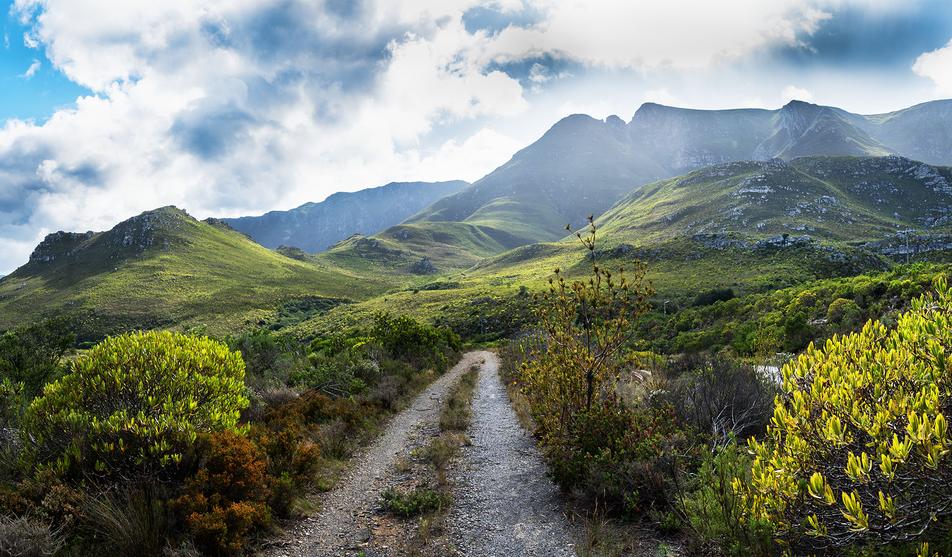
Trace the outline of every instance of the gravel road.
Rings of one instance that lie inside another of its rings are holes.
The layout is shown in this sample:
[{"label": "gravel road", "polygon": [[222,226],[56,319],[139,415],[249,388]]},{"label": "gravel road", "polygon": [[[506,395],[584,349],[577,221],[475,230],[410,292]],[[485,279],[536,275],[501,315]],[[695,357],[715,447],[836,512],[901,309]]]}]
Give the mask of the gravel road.
[{"label": "gravel road", "polygon": [[465,448],[451,476],[455,487],[454,504],[447,524],[459,555],[476,557],[541,556],[574,556],[574,529],[563,513],[563,503],[557,488],[546,476],[546,469],[533,440],[520,425],[498,374],[498,357],[491,352],[478,352],[478,358],[485,359],[473,405],[473,420],[469,433],[473,445]]},{"label": "gravel road", "polygon": [[323,557],[356,555],[370,536],[381,492],[396,483],[395,458],[416,444],[416,438],[424,435],[422,430],[438,421],[441,404],[449,389],[465,371],[485,358],[495,357],[486,352],[472,352],[466,354],[457,365],[434,382],[414,400],[411,406],[395,416],[387,426],[384,433],[355,457],[355,463],[335,487],[321,498],[321,511],[293,527],[261,554],[273,557]]}]

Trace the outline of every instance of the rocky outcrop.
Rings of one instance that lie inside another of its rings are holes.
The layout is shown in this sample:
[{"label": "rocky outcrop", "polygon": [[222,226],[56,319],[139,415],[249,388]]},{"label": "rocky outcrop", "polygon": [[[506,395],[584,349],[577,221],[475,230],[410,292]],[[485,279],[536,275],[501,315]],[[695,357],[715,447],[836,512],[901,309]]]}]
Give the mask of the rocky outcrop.
[{"label": "rocky outcrop", "polygon": [[61,231],[47,235],[44,239],[34,250],[29,259],[29,263],[50,263],[73,255],[80,249],[84,242],[93,237],[94,233],[90,231],[83,233],[77,233]]}]

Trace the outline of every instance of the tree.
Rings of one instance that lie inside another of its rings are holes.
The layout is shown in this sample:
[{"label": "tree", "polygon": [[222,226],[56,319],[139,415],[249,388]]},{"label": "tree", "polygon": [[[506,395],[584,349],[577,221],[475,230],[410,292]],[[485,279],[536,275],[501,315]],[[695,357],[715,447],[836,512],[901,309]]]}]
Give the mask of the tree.
[{"label": "tree", "polygon": [[198,433],[235,428],[240,411],[248,405],[243,384],[245,370],[241,355],[216,341],[169,332],[137,332],[107,339],[73,362],[71,371],[45,388],[43,394],[31,403],[24,419],[24,435],[37,465],[49,467],[62,474],[143,479],[163,475],[181,460],[183,453],[194,441]]},{"label": "tree", "polygon": [[754,456],[749,484],[735,479],[734,488],[744,496],[751,520],[769,520],[777,525],[778,534],[798,551],[829,551],[859,542],[906,542],[920,539],[944,519],[952,518],[952,444],[946,419],[952,412],[952,293],[943,277],[935,283],[936,294],[919,298],[891,331],[879,322],[869,321],[860,332],[829,340],[822,348],[811,345],[803,355],[783,368],[783,394],[777,399],[766,439],[762,442],[749,441]]}]

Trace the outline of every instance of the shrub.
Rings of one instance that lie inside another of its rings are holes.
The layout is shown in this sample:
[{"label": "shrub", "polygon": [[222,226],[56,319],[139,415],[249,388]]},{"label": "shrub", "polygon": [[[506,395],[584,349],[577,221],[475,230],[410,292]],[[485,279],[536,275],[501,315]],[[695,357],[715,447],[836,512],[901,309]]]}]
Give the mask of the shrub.
[{"label": "shrub", "polygon": [[448,497],[438,491],[423,487],[418,487],[405,493],[391,487],[382,493],[382,503],[384,508],[394,514],[406,518],[420,515],[439,510],[449,503]]},{"label": "shrub", "polygon": [[228,430],[200,436],[196,446],[197,469],[184,483],[183,494],[175,500],[174,505],[184,519],[189,531],[199,548],[211,554],[226,555],[238,553],[244,547],[246,538],[251,532],[268,524],[271,518],[266,503],[269,497],[269,482],[266,473],[266,461],[250,441],[241,435]]},{"label": "shrub", "polygon": [[772,555],[777,552],[773,539],[773,525],[768,521],[750,517],[746,514],[743,496],[733,488],[734,478],[749,482],[751,457],[732,443],[715,453],[709,453],[702,463],[697,473],[689,482],[677,499],[676,506],[691,533],[696,553],[705,554],[719,553],[738,557]]},{"label": "shrub", "polygon": [[407,316],[394,317],[386,313],[382,313],[375,316],[371,334],[393,357],[427,364],[437,368],[444,368],[448,362],[446,352],[459,350],[461,345],[459,337],[449,329],[430,326]]},{"label": "shrub", "polygon": [[260,391],[265,388],[285,385],[293,372],[301,366],[304,358],[302,351],[296,348],[295,344],[288,340],[278,337],[267,330],[259,330],[229,340],[229,344],[232,349],[240,351],[246,367],[246,379],[250,386]]},{"label": "shrub", "polygon": [[36,462],[41,465],[50,465],[60,473],[136,478],[157,476],[180,461],[185,449],[194,442],[198,433],[235,427],[240,412],[248,403],[243,393],[244,366],[240,354],[215,341],[168,332],[130,333],[107,339],[76,360],[68,374],[45,388],[43,395],[32,402],[25,417],[26,438],[30,439]]},{"label": "shrub", "polygon": [[579,492],[614,511],[629,514],[666,504],[665,483],[671,464],[664,456],[678,440],[679,432],[670,413],[657,409],[638,408],[617,403],[603,403],[577,413],[570,418],[566,434],[552,439],[542,447],[553,479],[563,490]]},{"label": "shrub", "polygon": [[661,395],[675,412],[679,422],[706,436],[709,442],[717,446],[725,446],[733,437],[744,439],[750,436],[763,434],[773,411],[773,401],[778,387],[769,379],[764,377],[751,366],[744,365],[724,357],[689,356],[669,365],[666,373],[672,376],[665,392]]},{"label": "shrub", "polygon": [[752,519],[773,521],[783,539],[798,550],[823,551],[859,543],[903,542],[921,538],[952,515],[952,464],[947,419],[952,414],[952,374],[948,373],[952,344],[952,293],[943,278],[936,282],[936,295],[917,299],[891,332],[878,322],[868,322],[861,332],[828,341],[823,348],[813,347],[783,369],[783,395],[778,398],[765,442],[750,441],[755,455],[749,488],[737,479],[734,489],[743,490]]},{"label": "shrub", "polygon": [[862,321],[862,310],[853,300],[841,298],[837,298],[828,305],[827,318],[830,323],[839,326],[840,330],[850,330],[860,325]]},{"label": "shrub", "polygon": [[0,515],[0,557],[52,557],[62,548],[62,540],[57,532],[51,529],[49,525],[27,517],[15,517]]},{"label": "shrub", "polygon": [[714,289],[698,294],[693,301],[693,306],[708,306],[720,301],[726,301],[735,298],[735,294],[733,289],[727,288],[722,289]]},{"label": "shrub", "polygon": [[32,399],[42,390],[43,386],[58,376],[61,370],[61,361],[73,348],[76,338],[71,331],[71,320],[60,317],[45,320],[38,323],[18,328],[0,335],[0,378],[9,380],[13,383],[22,383],[26,400]]},{"label": "shrub", "polygon": [[[605,384],[615,378],[626,363],[623,348],[633,337],[635,331],[630,322],[647,309],[647,299],[652,289],[644,282],[645,266],[636,266],[630,281],[621,270],[616,276],[593,262],[591,278],[567,283],[558,269],[549,281],[550,290],[542,296],[537,310],[540,335],[531,346],[521,375],[534,417],[545,444],[549,437],[562,434],[573,415],[600,403]],[[590,222],[590,233],[587,237],[578,236],[591,253],[595,253],[595,224]]]}]

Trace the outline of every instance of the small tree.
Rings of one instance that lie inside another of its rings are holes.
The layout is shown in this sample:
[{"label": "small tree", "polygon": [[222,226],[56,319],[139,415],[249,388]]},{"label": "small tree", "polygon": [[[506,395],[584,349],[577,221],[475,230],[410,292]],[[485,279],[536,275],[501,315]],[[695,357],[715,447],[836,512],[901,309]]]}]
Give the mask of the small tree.
[{"label": "small tree", "polygon": [[646,267],[638,262],[626,277],[624,267],[615,274],[600,266],[597,259],[597,227],[590,216],[587,233],[577,232],[576,236],[591,256],[591,275],[585,279],[568,282],[556,268],[555,277],[549,279],[550,290],[542,295],[538,305],[537,316],[541,334],[537,343],[530,347],[529,358],[524,365],[523,376],[535,419],[544,434],[557,432],[567,425],[572,415],[581,410],[589,410],[602,392],[605,380],[617,376],[624,364],[623,347],[632,339],[635,332],[630,322],[646,310],[651,289],[644,279]]},{"label": "small tree", "polygon": [[24,419],[25,438],[38,465],[51,467],[61,474],[134,478],[138,480],[159,475],[178,462],[200,432],[209,432],[236,427],[241,409],[248,405],[243,388],[244,364],[240,354],[213,340],[168,332],[141,332],[108,338],[75,361],[70,372],[45,388],[43,395],[32,401]]},{"label": "small tree", "polygon": [[943,278],[936,282],[936,295],[919,298],[891,331],[879,322],[868,322],[861,332],[829,340],[822,349],[811,345],[805,354],[783,368],[783,393],[777,400],[765,442],[749,441],[755,455],[749,484],[736,479],[733,488],[744,495],[750,520],[768,520],[777,525],[778,534],[795,548],[810,551],[830,551],[860,542],[901,542],[918,540],[943,519],[952,518],[952,444],[947,423],[952,407],[952,293]]}]

